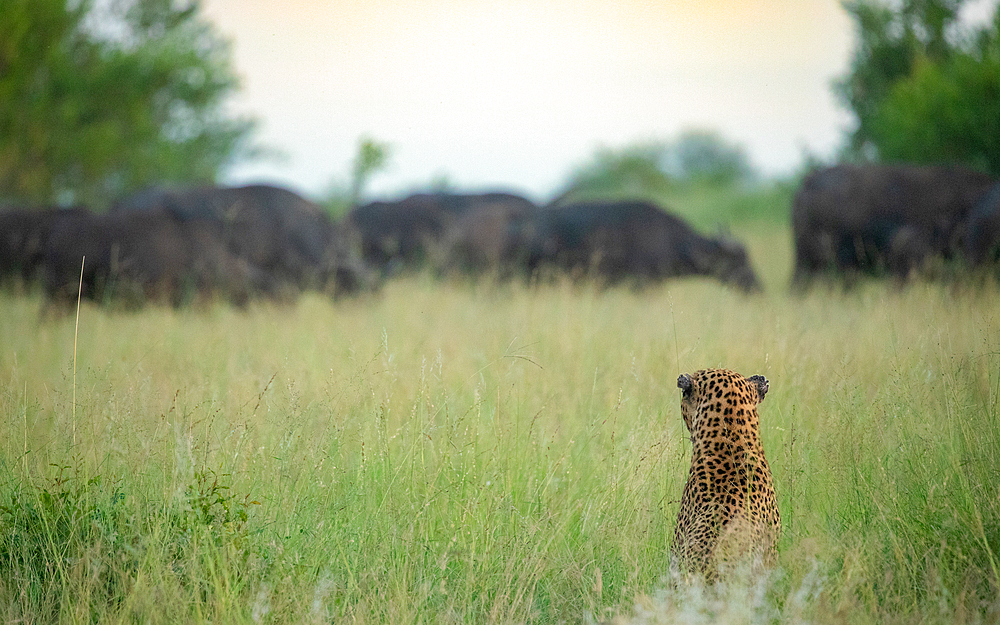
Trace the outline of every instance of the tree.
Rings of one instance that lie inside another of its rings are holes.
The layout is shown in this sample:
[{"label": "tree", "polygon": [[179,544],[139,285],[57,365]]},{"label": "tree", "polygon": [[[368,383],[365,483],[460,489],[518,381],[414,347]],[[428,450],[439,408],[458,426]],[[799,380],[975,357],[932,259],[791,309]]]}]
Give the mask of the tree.
[{"label": "tree", "polygon": [[835,85],[835,91],[856,116],[857,125],[849,138],[848,157],[864,159],[962,163],[1000,174],[1000,146],[996,137],[1000,120],[997,85],[1000,80],[1000,7],[991,23],[971,30],[959,20],[965,0],[899,0],[890,3],[873,0],[855,0],[844,5],[854,20],[858,36],[849,74]]},{"label": "tree", "polygon": [[687,130],[671,141],[656,141],[629,145],[619,149],[600,148],[586,164],[576,168],[570,175],[561,199],[604,196],[654,197],[675,186],[693,183],[726,186],[750,180],[754,175],[753,167],[743,147],[725,140],[718,132],[710,130]]},{"label": "tree", "polygon": [[369,137],[364,137],[359,140],[358,151],[352,163],[351,186],[351,204],[357,206],[360,202],[364,188],[372,175],[383,170],[387,167],[391,157],[391,148],[388,144],[379,142]]},{"label": "tree", "polygon": [[576,168],[569,176],[564,197],[569,195],[614,194],[639,196],[651,192],[659,192],[669,187],[671,180],[661,167],[666,149],[664,143],[655,143],[635,144],[619,149],[599,148],[589,162]]},{"label": "tree", "polygon": [[392,150],[390,144],[377,141],[371,137],[363,136],[358,139],[357,151],[351,162],[347,178],[338,175],[333,177],[329,183],[319,202],[333,218],[339,218],[362,202],[365,188],[373,175],[386,169],[390,163]]},{"label": "tree", "polygon": [[980,60],[965,54],[960,54],[939,65],[920,58],[910,76],[897,82],[877,111],[871,131],[872,139],[884,159],[917,162],[958,162],[1000,176],[1000,58]]},{"label": "tree", "polygon": [[200,16],[197,2],[166,0],[0,0],[0,109],[0,199],[25,203],[82,202],[102,207],[121,194],[149,184],[171,182],[214,181],[226,166],[255,154],[249,140],[255,124],[252,120],[228,116],[223,106],[239,85],[230,63],[229,46]]},{"label": "tree", "polygon": [[682,180],[707,182],[712,184],[727,185],[745,181],[753,177],[753,169],[744,147],[725,140],[718,132],[709,130],[689,130],[684,132],[670,145],[666,155],[665,170],[675,178]]}]

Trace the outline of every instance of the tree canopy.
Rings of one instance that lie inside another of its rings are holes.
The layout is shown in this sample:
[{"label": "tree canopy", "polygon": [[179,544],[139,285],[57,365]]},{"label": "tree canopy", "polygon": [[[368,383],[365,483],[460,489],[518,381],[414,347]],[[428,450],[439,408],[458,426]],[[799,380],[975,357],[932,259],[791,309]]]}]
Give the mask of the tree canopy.
[{"label": "tree canopy", "polygon": [[85,203],[100,207],[121,194],[155,182],[213,182],[226,166],[255,153],[250,141],[255,121],[230,115],[225,105],[239,86],[229,55],[229,45],[200,14],[196,0],[0,0],[0,153],[0,202],[39,203]]},{"label": "tree canopy", "polygon": [[392,148],[388,143],[380,142],[370,137],[363,137],[359,139],[357,151],[351,167],[351,204],[356,205],[360,204],[365,187],[371,176],[383,170],[390,164]]},{"label": "tree canopy", "polygon": [[585,163],[572,171],[566,184],[565,196],[616,195],[644,196],[658,194],[674,186],[689,184],[703,184],[727,186],[754,179],[755,171],[743,146],[728,141],[714,130],[693,129],[682,132],[673,140],[631,144],[619,149],[601,148]]},{"label": "tree canopy", "polygon": [[974,26],[964,23],[961,15],[967,0],[855,0],[844,4],[854,21],[858,37],[849,73],[834,86],[839,96],[855,114],[857,125],[850,137],[848,152],[853,158],[931,163],[962,163],[1000,176],[1000,5],[989,23]]}]

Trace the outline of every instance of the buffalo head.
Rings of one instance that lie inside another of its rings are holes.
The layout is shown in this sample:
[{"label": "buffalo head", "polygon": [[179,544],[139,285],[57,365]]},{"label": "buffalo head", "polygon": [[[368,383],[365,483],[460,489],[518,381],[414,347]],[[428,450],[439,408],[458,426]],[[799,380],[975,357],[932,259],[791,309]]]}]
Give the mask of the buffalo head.
[{"label": "buffalo head", "polygon": [[743,244],[725,232],[721,232],[716,238],[710,240],[710,245],[701,251],[699,262],[706,273],[715,277],[724,283],[733,285],[746,293],[762,292],[762,285],[751,264],[746,249]]}]

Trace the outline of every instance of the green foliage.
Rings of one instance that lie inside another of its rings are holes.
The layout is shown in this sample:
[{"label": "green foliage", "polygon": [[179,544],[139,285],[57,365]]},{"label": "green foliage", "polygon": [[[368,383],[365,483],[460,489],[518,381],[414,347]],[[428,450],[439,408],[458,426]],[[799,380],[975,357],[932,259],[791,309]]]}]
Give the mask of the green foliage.
[{"label": "green foliage", "polygon": [[339,175],[333,178],[319,201],[332,218],[339,219],[364,200],[364,192],[372,176],[385,170],[391,163],[392,149],[390,144],[378,141],[370,137],[362,137],[358,139],[357,151],[352,161],[347,183]]},{"label": "green foliage", "polygon": [[709,186],[723,188],[734,187],[752,180],[755,172],[743,147],[729,142],[714,131],[702,130],[690,130],[682,133],[673,141],[632,144],[619,149],[600,148],[588,162],[576,168],[569,176],[559,202],[600,198],[634,198],[653,199],[685,187]]},{"label": "green foliage", "polygon": [[[129,590],[129,580],[134,577],[139,561],[134,557],[135,519],[125,511],[125,496],[115,483],[105,489],[100,476],[88,478],[66,466],[57,466],[55,475],[42,486],[16,489],[9,493],[6,502],[0,506],[0,568],[4,573],[0,585],[22,589],[22,602],[33,609],[45,611],[49,619],[57,616],[63,601],[83,601],[89,604],[88,610],[98,610],[116,602]],[[82,569],[92,571],[85,594],[62,597],[62,591],[72,585],[68,581]]]},{"label": "green foliage", "polygon": [[359,140],[357,153],[352,163],[351,180],[351,204],[356,205],[360,203],[364,189],[371,176],[387,167],[391,158],[391,146],[386,143],[379,142],[369,137],[364,137]]},{"label": "green foliage", "polygon": [[662,163],[666,149],[662,143],[634,144],[620,149],[600,148],[587,163],[576,168],[570,175],[562,199],[576,198],[611,194],[637,197],[653,193],[662,192],[670,187],[672,180],[662,168]]},{"label": "green foliage", "polygon": [[317,200],[318,204],[323,208],[332,219],[339,219],[346,215],[353,207],[353,203],[349,191],[343,186],[334,181],[327,188],[320,196]]},{"label": "green foliage", "polygon": [[249,506],[260,504],[249,497],[237,498],[212,470],[197,471],[181,498],[171,506],[147,506],[126,495],[121,478],[106,486],[100,474],[88,478],[77,461],[74,466],[55,466],[56,474],[38,486],[15,485],[6,495],[0,513],[0,597],[14,597],[23,613],[45,615],[45,620],[56,621],[74,605],[85,605],[89,622],[102,622],[102,614],[120,609],[124,598],[133,590],[147,560],[164,556],[179,586],[192,588],[204,602],[214,590],[206,579],[204,567],[219,564],[212,559],[224,554],[241,571],[247,571],[251,554],[260,552],[250,542],[247,528]]},{"label": "green foliage", "polygon": [[[249,516],[248,510],[251,505],[260,505],[259,501],[251,500],[249,494],[240,499],[230,491],[231,486],[225,482],[232,477],[228,474],[219,475],[210,469],[194,472],[194,482],[185,487],[185,505],[176,515],[174,525],[185,534],[191,535],[195,528],[204,527],[216,529],[223,535],[242,536],[246,533],[246,526]],[[224,481],[220,483],[220,476]]]},{"label": "green foliage", "polygon": [[769,181],[763,181],[744,188],[707,183],[693,184],[676,187],[650,198],[672,212],[683,217],[695,226],[705,231],[713,230],[720,226],[731,226],[735,228],[783,228],[789,223],[791,202],[797,185],[797,179],[780,179]]},{"label": "green foliage", "polygon": [[844,3],[844,7],[854,20],[858,38],[848,75],[836,83],[835,89],[844,102],[854,111],[858,122],[858,127],[852,135],[852,148],[861,150],[870,137],[873,120],[881,103],[889,94],[895,82],[909,75],[918,56],[922,54],[937,60],[943,60],[951,51],[944,38],[945,29],[955,18],[963,0],[905,0],[891,4],[878,0],[855,0]]},{"label": "green foliage", "polygon": [[744,147],[726,141],[717,131],[703,130],[690,130],[681,134],[667,149],[665,169],[673,179],[723,185],[731,185],[751,180],[755,174]]},{"label": "green foliage", "polygon": [[883,159],[916,162],[960,162],[984,171],[1000,174],[1000,56],[980,60],[965,54],[958,54],[942,64],[923,59],[917,63],[911,75],[896,82],[874,117],[872,137]]},{"label": "green foliage", "polygon": [[849,155],[855,158],[910,161],[928,163],[959,162],[1000,175],[1000,142],[996,139],[1000,116],[997,102],[1000,62],[1000,6],[992,22],[967,33],[958,19],[967,0],[902,0],[892,3],[876,0],[858,0],[844,4],[856,24],[858,38],[849,74],[835,85],[836,92],[856,116],[857,126],[850,136]]},{"label": "green foliage", "polygon": [[[693,148],[702,141],[695,139],[666,145],[648,144],[628,147],[616,152],[605,150],[598,153],[589,167],[579,169],[570,182],[568,189],[557,198],[557,202],[596,200],[641,199],[651,201],[684,218],[703,231],[714,230],[720,226],[764,225],[773,226],[788,224],[791,200],[797,179],[753,180],[752,168],[723,166],[727,159],[705,158],[706,153],[743,154],[739,150],[720,140],[717,147],[703,151]],[[669,155],[677,155],[686,151],[686,146],[693,146],[688,153],[702,155],[681,166],[676,158],[668,159]],[[746,172],[737,178],[721,175],[723,170]],[[714,163],[720,167],[697,167],[694,163]],[[729,162],[747,163],[744,158],[736,157]],[[684,136],[701,136],[696,133]]]},{"label": "green foliage", "polygon": [[200,17],[197,2],[176,3],[169,0],[125,0],[103,4],[89,0],[0,0],[0,129],[0,199],[29,203],[82,202],[101,207],[120,194],[152,183],[214,181],[224,167],[255,154],[247,142],[255,123],[228,115],[223,107],[238,85],[230,64],[228,44]]}]

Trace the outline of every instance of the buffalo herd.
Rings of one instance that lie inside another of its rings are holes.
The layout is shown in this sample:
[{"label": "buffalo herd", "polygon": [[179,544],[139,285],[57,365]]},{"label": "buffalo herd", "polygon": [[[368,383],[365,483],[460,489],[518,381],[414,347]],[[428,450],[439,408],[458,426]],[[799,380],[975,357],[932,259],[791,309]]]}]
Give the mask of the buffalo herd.
[{"label": "buffalo herd", "polygon": [[[102,214],[84,208],[0,209],[0,285],[40,283],[50,305],[66,307],[79,297],[134,306],[149,302],[178,306],[220,299],[241,306],[256,298],[287,302],[306,289],[337,297],[374,291],[388,277],[425,269],[439,275],[540,281],[558,277],[640,287],[680,276],[707,276],[747,294],[762,290],[744,245],[728,235],[705,236],[652,202],[630,200],[570,202],[559,200],[543,207],[513,193],[423,193],[356,206],[343,218],[335,221],[320,206],[288,190],[268,185],[237,186],[153,187],[121,199]],[[850,284],[860,276],[891,276],[901,281],[950,267],[992,271],[1000,262],[1000,183],[987,175],[956,167],[844,164],[814,170],[804,177],[791,205],[794,252],[793,289],[802,291],[820,279]]]},{"label": "buffalo herd", "polygon": [[133,307],[151,301],[177,306],[220,298],[242,307],[253,298],[287,300],[304,290],[317,290],[335,297],[370,290],[374,285],[374,274],[359,257],[354,238],[344,225],[331,220],[320,206],[284,189],[262,185],[235,187],[151,188],[119,201],[106,213],[94,213],[84,208],[0,211],[0,281],[22,283],[40,282],[50,304],[72,304],[79,297]]},{"label": "buffalo herd", "polygon": [[848,283],[863,275],[889,275],[902,282],[914,274],[932,275],[947,267],[979,271],[994,263],[1000,240],[1000,185],[988,175],[958,167],[899,165],[855,165],[844,164],[813,171],[804,178],[793,200],[792,223],[795,251],[795,263],[792,284],[795,289],[805,289],[818,278],[834,278]]},{"label": "buffalo herd", "polygon": [[346,220],[361,237],[364,260],[384,276],[428,266],[438,273],[457,275],[489,275],[496,278],[526,277],[536,279],[565,274],[574,279],[589,279],[607,285],[625,282],[639,286],[679,276],[708,276],[748,293],[761,289],[743,244],[729,237],[710,238],[697,233],[689,224],[649,202],[625,201],[570,203],[539,207],[521,196],[499,193],[473,195],[447,194],[417,194],[395,202],[376,202],[354,208]]}]

